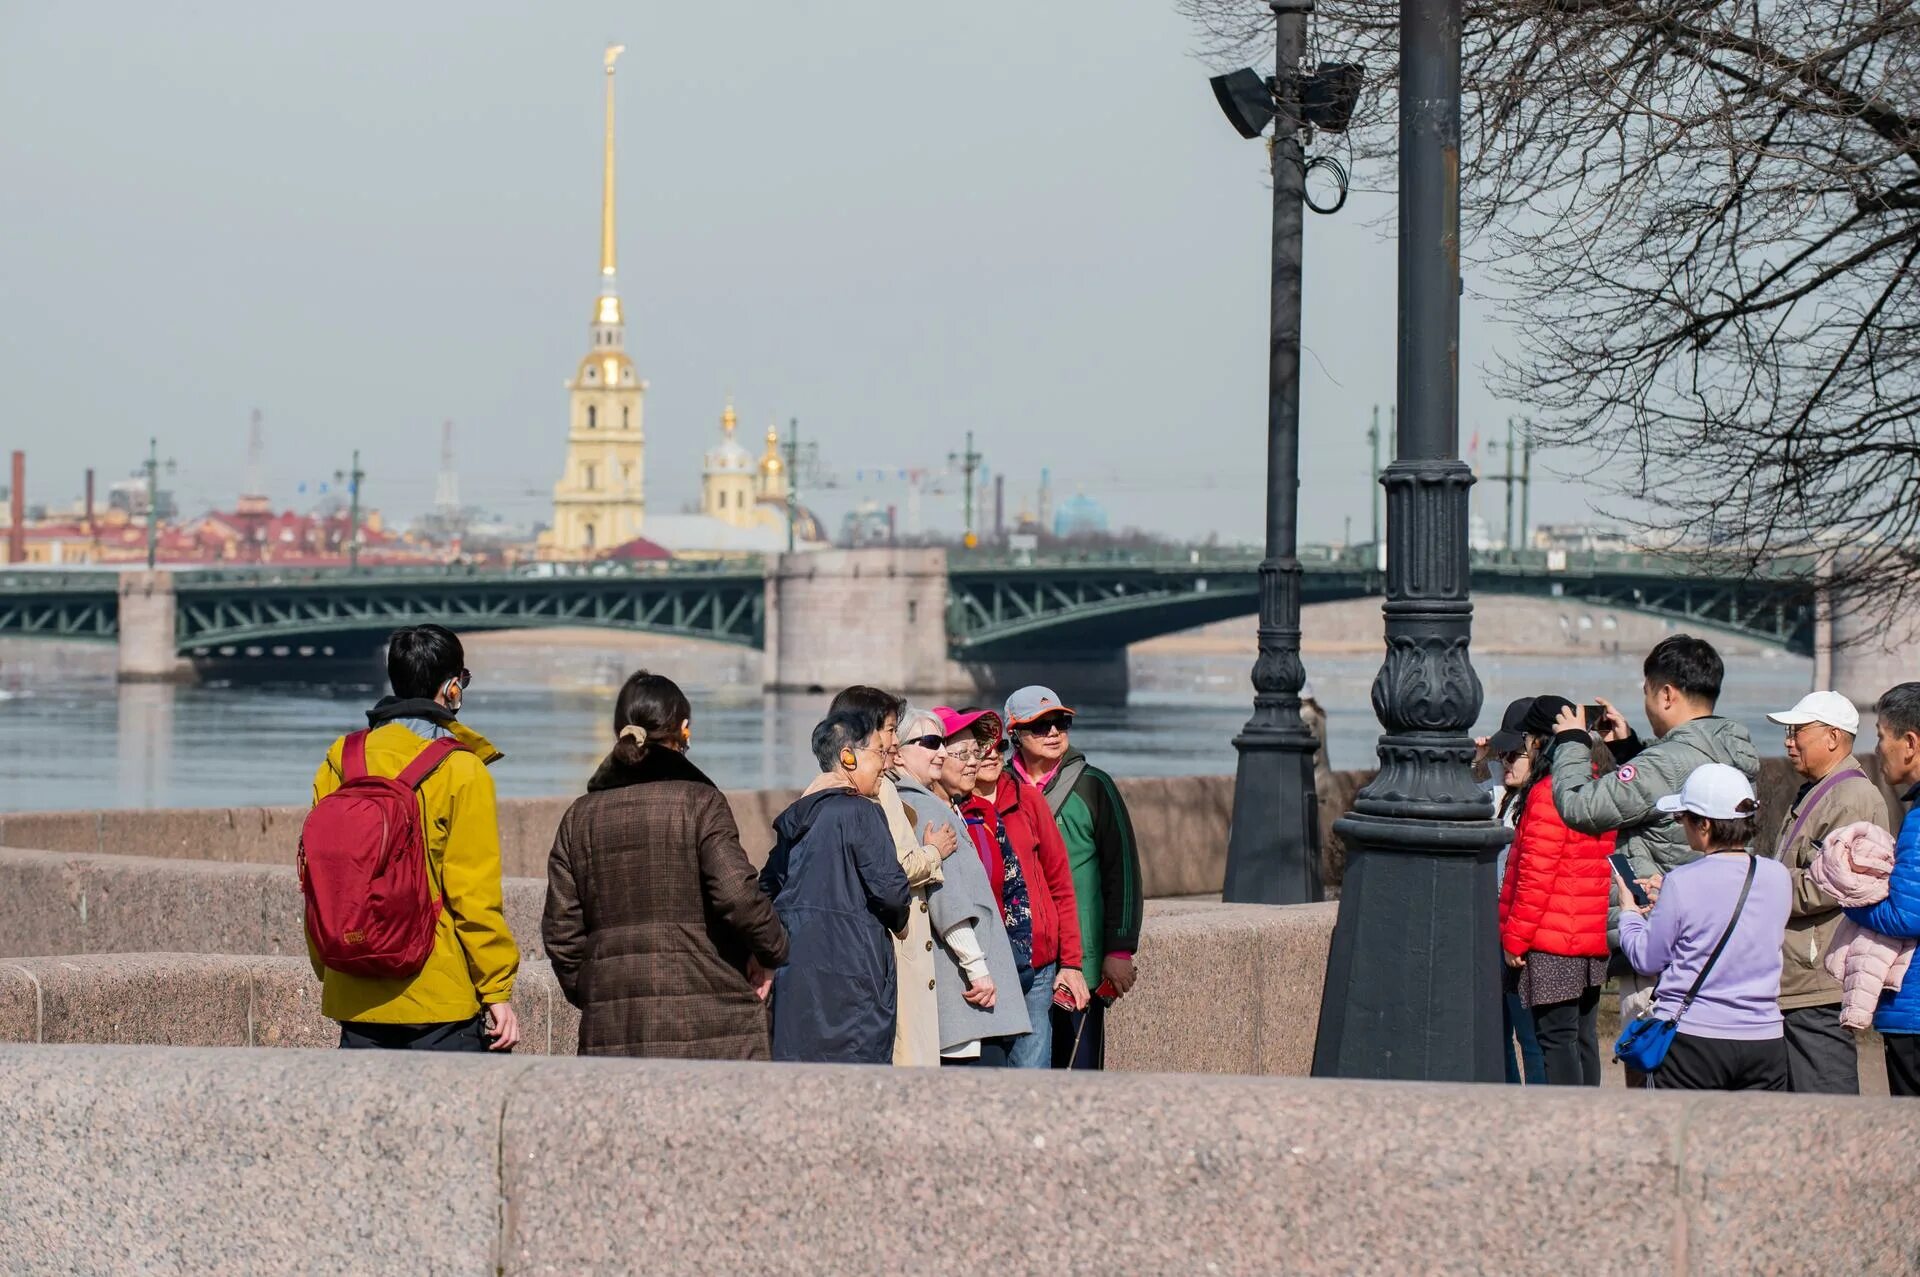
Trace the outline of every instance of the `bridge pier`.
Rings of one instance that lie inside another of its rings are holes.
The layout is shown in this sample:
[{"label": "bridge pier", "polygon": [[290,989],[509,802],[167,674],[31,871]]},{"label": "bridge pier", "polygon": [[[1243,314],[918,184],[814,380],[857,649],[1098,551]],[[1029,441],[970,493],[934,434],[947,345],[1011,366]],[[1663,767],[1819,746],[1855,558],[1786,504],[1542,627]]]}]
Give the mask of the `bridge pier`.
[{"label": "bridge pier", "polygon": [[852,684],[872,684],[896,692],[920,695],[946,693],[954,685],[947,654],[947,563],[944,549],[829,550],[779,555],[766,576],[764,682],[767,690],[830,694]]},{"label": "bridge pier", "polygon": [[[1814,687],[1836,690],[1850,699],[1863,711],[1870,712],[1880,695],[1897,683],[1920,679],[1920,618],[1873,599],[1854,596],[1835,599],[1823,589],[1818,600],[1815,626]],[[1863,728],[1863,748],[1871,748],[1871,727]]]},{"label": "bridge pier", "polygon": [[192,683],[196,677],[193,665],[178,655],[176,632],[176,596],[171,572],[139,570],[120,573],[118,583],[118,681],[125,683]]}]

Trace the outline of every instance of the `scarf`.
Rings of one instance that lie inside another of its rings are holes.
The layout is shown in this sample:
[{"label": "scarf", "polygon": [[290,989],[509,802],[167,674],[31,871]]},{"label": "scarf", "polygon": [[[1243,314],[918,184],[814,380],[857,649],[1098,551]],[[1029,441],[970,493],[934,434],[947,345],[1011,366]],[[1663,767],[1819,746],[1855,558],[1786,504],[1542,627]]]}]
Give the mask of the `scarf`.
[{"label": "scarf", "polygon": [[[1018,859],[1006,836],[1003,824],[997,818],[993,821],[992,833],[1000,849],[1003,868],[1001,899],[1003,922],[1019,970],[1028,970],[1032,967],[1033,944],[1030,899]],[[963,815],[969,825],[986,826],[985,816],[964,810]]]}]

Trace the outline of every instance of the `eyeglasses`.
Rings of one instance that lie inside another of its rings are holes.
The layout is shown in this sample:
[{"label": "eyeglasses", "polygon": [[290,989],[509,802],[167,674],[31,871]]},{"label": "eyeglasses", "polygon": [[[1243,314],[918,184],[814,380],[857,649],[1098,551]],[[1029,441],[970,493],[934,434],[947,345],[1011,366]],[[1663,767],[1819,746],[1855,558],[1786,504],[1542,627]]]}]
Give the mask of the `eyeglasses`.
[{"label": "eyeglasses", "polygon": [[949,745],[946,752],[949,758],[962,762],[977,761],[984,755],[977,745],[955,746]]},{"label": "eyeglasses", "polygon": [[1816,721],[1811,721],[1806,723],[1788,726],[1785,731],[1786,738],[1793,739],[1797,738],[1801,732],[1810,727],[1818,727],[1823,728],[1829,725]]},{"label": "eyeglasses", "polygon": [[1057,734],[1065,734],[1071,730],[1073,720],[1069,717],[1048,717],[1023,725],[1019,730],[1030,735],[1043,738]]},{"label": "eyeglasses", "polygon": [[928,734],[900,741],[901,746],[913,745],[918,746],[931,752],[938,752],[945,746],[945,737],[935,734]]}]

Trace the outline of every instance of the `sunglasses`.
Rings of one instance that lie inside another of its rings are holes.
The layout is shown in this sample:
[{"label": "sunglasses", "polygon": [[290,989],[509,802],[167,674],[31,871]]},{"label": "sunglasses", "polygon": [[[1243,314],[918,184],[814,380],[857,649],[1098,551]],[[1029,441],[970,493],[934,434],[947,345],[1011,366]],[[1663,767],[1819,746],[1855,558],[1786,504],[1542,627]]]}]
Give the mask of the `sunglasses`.
[{"label": "sunglasses", "polygon": [[912,745],[918,746],[931,752],[937,752],[944,746],[945,737],[935,734],[929,734],[903,740],[899,743],[903,746]]},{"label": "sunglasses", "polygon": [[470,685],[472,680],[472,675],[470,670],[463,667],[458,673],[455,680],[463,691],[467,689]]},{"label": "sunglasses", "polygon": [[1038,720],[1022,726],[1019,730],[1033,736],[1045,738],[1057,733],[1064,734],[1071,730],[1072,717],[1051,717]]}]

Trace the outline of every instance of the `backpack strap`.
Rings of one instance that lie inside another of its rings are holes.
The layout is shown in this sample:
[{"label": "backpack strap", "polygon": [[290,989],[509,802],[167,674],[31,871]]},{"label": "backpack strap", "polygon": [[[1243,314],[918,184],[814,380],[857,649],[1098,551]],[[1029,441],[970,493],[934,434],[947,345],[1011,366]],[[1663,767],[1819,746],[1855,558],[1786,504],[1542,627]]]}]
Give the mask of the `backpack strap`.
[{"label": "backpack strap", "polygon": [[366,738],[369,734],[367,729],[347,734],[343,740],[340,774],[343,784],[365,778],[368,774],[366,759]]},{"label": "backpack strap", "polygon": [[1736,926],[1748,897],[1757,869],[1757,858],[1749,851],[1749,864],[1744,883],[1731,917],[1720,938],[1685,997],[1675,1017],[1675,1024],[1685,1014],[1696,997],[1727,944]]},{"label": "backpack strap", "polygon": [[[398,775],[396,781],[407,788],[416,790],[451,754],[466,747],[453,737],[438,737],[428,743]],[[362,770],[364,773],[364,742],[362,742]]]}]

